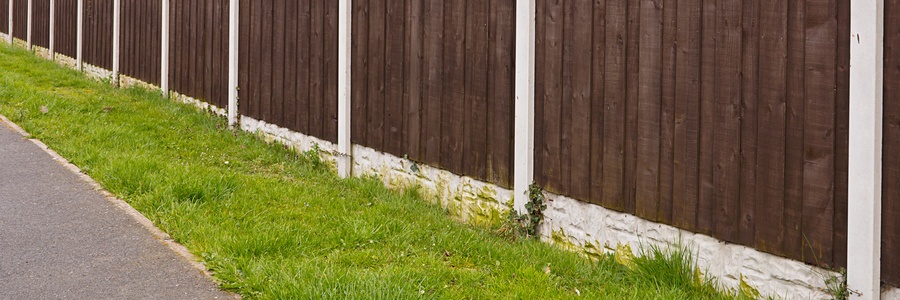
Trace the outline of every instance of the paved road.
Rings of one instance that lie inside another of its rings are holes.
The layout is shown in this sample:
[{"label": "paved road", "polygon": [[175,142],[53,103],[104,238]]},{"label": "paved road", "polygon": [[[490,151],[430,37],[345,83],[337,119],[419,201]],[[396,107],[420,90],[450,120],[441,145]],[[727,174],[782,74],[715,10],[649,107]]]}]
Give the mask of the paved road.
[{"label": "paved road", "polygon": [[230,295],[219,290],[215,284],[165,245],[130,216],[117,207],[45,152],[0,121],[0,299],[231,299]]}]

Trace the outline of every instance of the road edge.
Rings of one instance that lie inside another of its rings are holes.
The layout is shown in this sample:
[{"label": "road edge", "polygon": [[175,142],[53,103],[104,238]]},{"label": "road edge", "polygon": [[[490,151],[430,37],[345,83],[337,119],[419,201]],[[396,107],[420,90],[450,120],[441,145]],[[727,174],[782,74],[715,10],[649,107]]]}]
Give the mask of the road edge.
[{"label": "road edge", "polygon": [[192,253],[183,245],[177,242],[168,234],[159,228],[149,219],[125,201],[118,198],[96,181],[85,173],[77,166],[73,164],[59,154],[41,141],[34,138],[20,126],[0,113],[0,121],[18,133],[23,137],[36,145],[55,160],[106,198],[105,199],[124,212],[149,232],[153,235],[153,237],[179,256],[196,270],[203,274],[206,278],[212,282],[221,290],[237,299],[243,299],[240,295],[230,291],[221,288],[220,282],[214,277],[212,272]]}]

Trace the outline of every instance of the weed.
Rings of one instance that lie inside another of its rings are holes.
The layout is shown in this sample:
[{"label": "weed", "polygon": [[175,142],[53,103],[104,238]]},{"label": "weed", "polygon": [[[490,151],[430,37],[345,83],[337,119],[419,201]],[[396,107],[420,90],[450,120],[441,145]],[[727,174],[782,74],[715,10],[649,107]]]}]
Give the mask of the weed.
[{"label": "weed", "polygon": [[833,300],[844,300],[849,299],[853,294],[862,295],[857,292],[850,290],[847,285],[847,273],[846,269],[842,268],[837,273],[837,275],[830,275],[825,279],[826,287],[826,293],[831,296]]},{"label": "weed", "polygon": [[546,208],[545,199],[542,188],[534,182],[529,187],[529,200],[525,205],[525,212],[521,214],[514,209],[510,209],[507,216],[507,219],[495,232],[504,237],[514,240],[520,238],[537,238],[540,236],[539,227],[545,217],[543,213]]}]

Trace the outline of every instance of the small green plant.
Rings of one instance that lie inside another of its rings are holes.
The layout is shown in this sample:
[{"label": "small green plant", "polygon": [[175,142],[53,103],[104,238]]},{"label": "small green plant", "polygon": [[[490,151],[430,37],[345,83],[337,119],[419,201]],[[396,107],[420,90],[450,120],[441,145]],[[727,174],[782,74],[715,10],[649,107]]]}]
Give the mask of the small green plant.
[{"label": "small green plant", "polygon": [[516,209],[510,209],[507,219],[496,232],[500,235],[514,240],[520,238],[535,238],[539,237],[539,225],[543,222],[544,216],[543,212],[546,208],[545,199],[542,188],[534,182],[529,186],[528,195],[529,200],[525,205],[525,211],[522,215]]},{"label": "small green plant", "polygon": [[848,288],[847,283],[847,273],[846,269],[841,268],[838,272],[839,274],[830,276],[825,280],[826,286],[826,292],[831,296],[833,300],[844,300],[849,299],[853,292]]},{"label": "small green plant", "polygon": [[318,144],[314,144],[312,149],[302,152],[302,158],[309,162],[317,169],[322,167],[325,165],[320,156],[321,152],[321,148]]}]

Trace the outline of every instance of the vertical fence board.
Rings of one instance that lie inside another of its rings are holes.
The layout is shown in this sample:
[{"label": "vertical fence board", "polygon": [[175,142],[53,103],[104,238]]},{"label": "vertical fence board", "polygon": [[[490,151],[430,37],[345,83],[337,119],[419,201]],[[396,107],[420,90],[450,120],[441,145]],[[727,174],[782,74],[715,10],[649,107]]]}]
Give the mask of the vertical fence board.
[{"label": "vertical fence board", "polygon": [[699,91],[695,84],[699,82],[700,70],[700,24],[701,4],[700,0],[691,0],[678,7],[676,43],[678,47],[676,54],[675,121],[674,171],[673,206],[672,214],[674,226],[696,231],[697,217],[698,191],[698,160],[700,120]]},{"label": "vertical fence board", "polygon": [[9,1],[15,1],[13,0],[0,0],[0,32],[7,34],[9,33]]},{"label": "vertical fence board", "polygon": [[661,69],[662,7],[657,5],[651,0],[644,0],[641,5],[640,18],[641,29],[639,58],[640,62],[637,77],[639,87],[638,92],[637,148],[636,189],[635,197],[636,207],[636,215],[651,220],[657,220],[659,203],[660,123],[661,81]]},{"label": "vertical fence board", "polygon": [[713,159],[713,183],[715,187],[716,203],[714,214],[716,235],[730,242],[736,242],[739,228],[739,210],[740,166],[739,162],[740,148],[740,131],[741,51],[741,31],[742,27],[741,2],[736,0],[719,1],[716,20],[717,33],[715,96],[713,130],[714,134]]},{"label": "vertical fence board", "polygon": [[351,125],[352,129],[351,140],[353,144],[363,144],[367,143],[368,122],[367,110],[368,101],[368,80],[370,76],[360,73],[369,70],[368,63],[368,39],[369,35],[368,28],[369,21],[368,10],[368,0],[351,1],[353,6],[352,37],[352,59],[351,66],[353,70],[351,79],[352,91],[351,100],[352,118]]},{"label": "vertical fence board", "polygon": [[884,93],[883,170],[882,213],[882,245],[881,254],[882,280],[895,286],[900,286],[900,224],[895,220],[900,220],[900,188],[897,184],[900,180],[900,150],[900,100],[900,69],[900,0],[889,0],[885,2],[884,45]]},{"label": "vertical fence board", "polygon": [[606,113],[605,71],[606,63],[605,53],[606,49],[606,0],[592,2],[591,18],[592,30],[591,35],[592,41],[590,46],[592,55],[591,72],[592,76],[590,84],[591,88],[589,101],[591,106],[590,129],[590,142],[589,146],[590,163],[589,198],[591,203],[601,204],[604,190],[604,155],[605,137],[604,126],[605,120],[609,117]]},{"label": "vertical fence board", "polygon": [[444,67],[443,63],[444,15],[443,1],[426,1],[423,16],[424,20],[423,41],[423,70],[425,70],[423,87],[424,103],[424,118],[425,126],[423,127],[424,161],[429,164],[439,166],[441,162],[441,125],[443,121],[442,115],[441,104],[444,83],[442,74]]},{"label": "vertical fence board", "polygon": [[404,117],[403,113],[404,65],[405,58],[403,45],[405,36],[405,30],[403,17],[405,16],[404,1],[393,0],[386,3],[385,12],[385,19],[384,68],[384,119],[383,148],[386,152],[407,154],[403,149],[403,123]]},{"label": "vertical fence board", "polygon": [[[312,40],[311,29],[312,20],[310,7],[311,3],[308,1],[300,2],[299,8],[301,17],[298,21],[298,51],[295,56],[298,70],[297,87],[298,94],[296,100],[296,117],[298,126],[295,128],[301,132],[310,133],[310,120],[311,116],[310,105],[312,92],[310,88],[311,80],[311,76],[317,76],[310,71],[310,63],[311,59],[310,55],[313,45],[311,45]],[[360,118],[355,119],[360,120]]]},{"label": "vertical fence board", "polygon": [[368,72],[367,113],[366,124],[368,124],[367,143],[371,147],[378,149],[383,149],[384,119],[384,97],[385,89],[384,76],[385,72],[384,67],[385,61],[384,57],[386,32],[385,25],[385,4],[386,0],[368,0],[369,7],[368,22],[369,23],[368,60],[369,65]]},{"label": "vertical fence board", "polygon": [[759,68],[759,105],[758,126],[759,140],[757,156],[757,166],[758,172],[756,208],[755,244],[758,249],[772,253],[780,252],[783,244],[784,204],[785,148],[786,72],[787,39],[783,38],[787,35],[787,0],[765,0],[760,3],[760,48],[768,51],[760,51]]},{"label": "vertical fence board", "polygon": [[[804,169],[803,174],[802,221],[801,232],[805,237],[803,241],[803,259],[808,263],[825,263],[830,264],[833,260],[832,237],[834,210],[834,158],[835,82],[836,67],[835,63],[837,23],[836,16],[836,0],[812,1],[807,2],[806,33],[805,83],[806,95],[806,121],[804,125],[804,138],[803,155]],[[809,240],[809,236],[816,237]]]},{"label": "vertical fence board", "polygon": [[[636,210],[637,161],[638,117],[640,98],[640,81],[639,72],[625,71],[625,94],[625,150],[624,191],[625,211],[634,214]],[[625,70],[640,70],[640,35],[642,28],[640,21],[642,0],[628,0],[626,34],[630,37],[626,39],[625,54]]]},{"label": "vertical fence board", "polygon": [[444,70],[444,80],[451,88],[443,88],[442,115],[441,165],[450,171],[458,174],[463,173],[462,167],[465,154],[463,150],[465,101],[465,46],[467,42],[465,35],[466,18],[465,14],[466,0],[445,1],[444,14]]},{"label": "vertical fence board", "polygon": [[423,161],[424,157],[421,150],[422,124],[423,113],[422,108],[423,95],[422,74],[423,49],[422,28],[423,20],[422,16],[423,8],[423,1],[407,0],[404,14],[404,57],[407,61],[404,65],[404,76],[405,80],[403,92],[402,129],[403,149],[410,159],[417,161]]},{"label": "vertical fence board", "polygon": [[703,0],[702,4],[701,25],[701,45],[700,112],[699,184],[699,193],[697,223],[697,228],[700,233],[710,234],[714,231],[715,217],[714,209],[717,201],[714,184],[713,173],[714,168],[713,159],[715,141],[713,133],[716,127],[713,120],[715,115],[714,109],[715,93],[717,53],[716,40],[716,3],[719,1]]},{"label": "vertical fence board", "polygon": [[657,219],[661,222],[671,224],[673,217],[674,163],[674,132],[675,122],[674,115],[676,78],[675,73],[675,67],[677,54],[676,50],[677,16],[677,1],[664,1],[662,10],[662,31],[661,58],[662,62],[660,75],[661,79],[661,90],[660,129],[659,164],[659,194]]},{"label": "vertical fence board", "polygon": [[785,172],[784,241],[784,253],[791,257],[802,258],[803,248],[802,225],[803,169],[804,165],[803,154],[803,136],[805,117],[805,84],[804,63],[806,50],[805,45],[805,30],[806,0],[798,0],[789,2],[788,11],[788,28],[787,32],[788,42],[786,118],[785,165]]},{"label": "vertical fence board", "polygon": [[543,81],[535,84],[542,84],[544,91],[540,106],[543,108],[541,116],[543,127],[535,127],[535,133],[542,136],[543,143],[535,145],[535,149],[542,149],[535,156],[541,163],[541,175],[538,182],[551,191],[561,191],[561,180],[548,181],[548,179],[561,178],[560,161],[560,129],[562,90],[562,73],[563,39],[563,0],[550,0],[545,2],[545,19],[544,50],[543,69],[537,72],[543,74]]},{"label": "vertical fence board", "polygon": [[[625,43],[629,37],[626,32],[626,12],[627,6],[625,1],[607,1],[606,18],[604,84],[605,95],[604,99],[605,115],[603,126],[604,130],[603,167],[603,190],[601,203],[606,207],[620,211],[625,211],[624,177],[625,163],[624,158],[625,144],[625,114],[626,110],[625,95],[626,84],[625,67]],[[536,164],[536,170],[540,170]]]},{"label": "vertical fence board", "polygon": [[[569,139],[561,141],[570,145],[569,155],[564,155],[560,157],[565,163],[569,172],[565,178],[569,179],[569,194],[580,199],[590,199],[592,158],[590,149],[593,138],[591,133],[592,117],[592,77],[593,65],[590,60],[584,59],[580,64],[567,63],[570,67],[567,80],[570,86],[568,95],[564,95],[564,101],[568,102],[569,111],[568,118],[562,118],[571,122],[567,131]],[[593,16],[592,1],[570,1],[566,6],[566,27],[567,37],[571,42],[567,48],[568,56],[571,61],[580,58],[593,58],[592,48],[593,28]]]},{"label": "vertical fence board", "polygon": [[337,30],[338,22],[337,18],[338,12],[338,1],[325,1],[324,12],[324,31],[323,35],[324,67],[323,75],[324,85],[323,123],[323,130],[322,137],[327,140],[332,141],[337,141],[337,106],[338,102],[337,95],[337,87],[338,69],[337,60],[338,34]]},{"label": "vertical fence board", "polygon": [[757,191],[756,187],[757,175],[757,160],[759,79],[759,37],[760,1],[743,1],[743,8],[742,29],[743,37],[742,62],[740,140],[740,203],[738,219],[738,242],[747,245],[752,245],[755,241],[755,224]]},{"label": "vertical fence board", "polygon": [[847,254],[848,176],[849,143],[849,69],[851,36],[850,29],[850,0],[837,0],[837,54],[835,58],[837,67],[836,78],[836,107],[835,126],[836,130],[835,139],[835,172],[834,207],[833,238],[834,258],[832,266],[846,266]]}]

